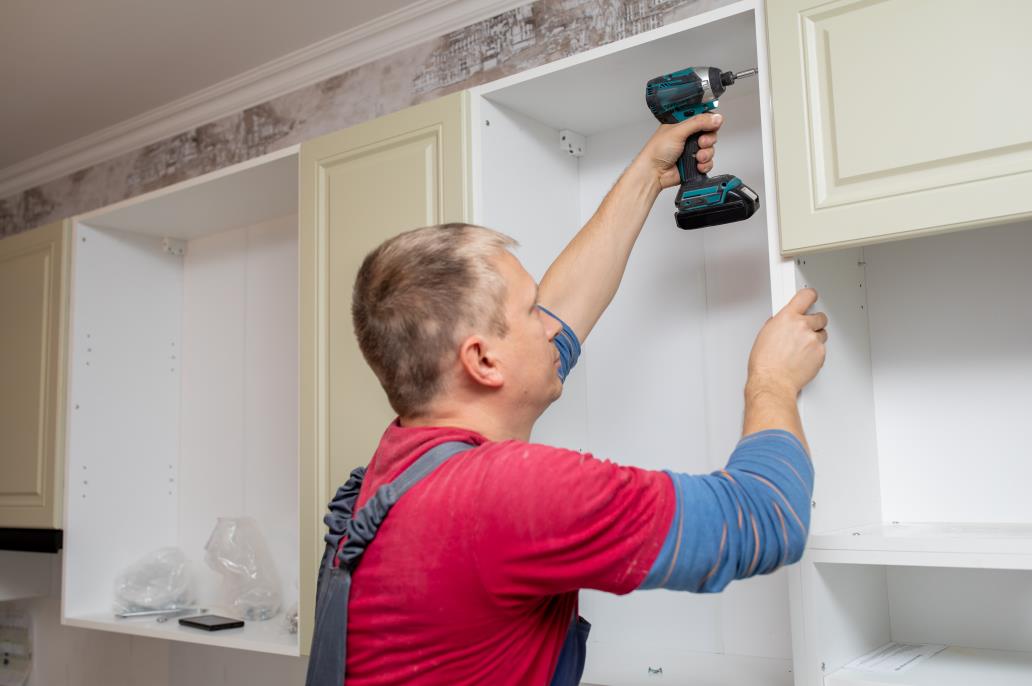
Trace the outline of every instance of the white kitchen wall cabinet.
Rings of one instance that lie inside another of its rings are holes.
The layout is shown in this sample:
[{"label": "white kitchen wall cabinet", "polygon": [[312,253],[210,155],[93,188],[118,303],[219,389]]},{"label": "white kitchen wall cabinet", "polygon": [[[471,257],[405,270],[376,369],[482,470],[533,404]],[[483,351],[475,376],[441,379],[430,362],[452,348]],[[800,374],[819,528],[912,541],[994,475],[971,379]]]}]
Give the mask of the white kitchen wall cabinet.
[{"label": "white kitchen wall cabinet", "polygon": [[[1032,411],[1026,388],[1032,377],[1032,310],[1026,301],[1032,290],[1032,229],[1014,221],[981,230],[887,242],[889,238],[1012,219],[1025,211],[951,199],[944,210],[897,212],[900,185],[889,194],[870,168],[840,188],[883,194],[887,202],[867,202],[862,221],[878,230],[861,239],[883,243],[785,259],[781,255],[818,245],[791,243],[793,230],[807,223],[834,231],[850,224],[828,211],[803,221],[796,210],[810,202],[810,143],[782,132],[806,120],[790,103],[794,93],[826,83],[786,74],[783,63],[768,69],[766,39],[781,40],[786,12],[778,2],[768,27],[762,3],[743,2],[473,89],[475,220],[516,236],[524,264],[538,279],[657,125],[643,102],[646,80],[691,64],[738,69],[759,65],[761,78],[731,86],[719,106],[727,118],[717,148],[717,171],[736,173],[762,196],[762,210],[744,222],[687,233],[674,228],[672,190],[660,196],[631,258],[621,290],[596,328],[561,400],[539,421],[534,439],[645,467],[704,473],[722,467],[740,434],[746,362],[755,332],[800,287],[816,286],[830,318],[828,363],[800,401],[817,473],[809,551],[802,563],[769,577],[739,582],[717,597],[650,591],[622,597],[583,592],[582,613],[594,623],[584,681],[613,686],[650,683],[791,684],[802,686],[984,684],[998,686],[1032,682],[1032,640],[1027,621],[1032,588],[1032,506],[1023,492],[1032,475],[1023,427]],[[906,172],[914,198],[921,180],[970,199],[977,185],[1028,179],[1032,164],[1014,121],[1028,104],[1024,93],[1002,95],[1004,124],[974,136],[982,151],[953,152],[962,136],[915,135]],[[889,53],[912,56],[894,47],[872,58],[877,76],[834,77],[835,91],[815,91],[839,119],[840,165],[881,153],[860,126],[867,114],[902,117],[907,124],[889,137],[912,131],[913,105],[939,102],[927,89],[899,113],[891,95],[926,76],[941,86],[952,55],[923,30],[922,69],[888,70]],[[882,10],[888,36],[913,29],[924,3],[822,4],[829,25],[815,29],[821,41],[843,29],[843,51],[861,39],[848,22]],[[889,641],[941,644],[949,648],[910,671],[883,679],[843,667]],[[573,156],[560,143],[561,130],[585,136],[583,156]],[[999,50],[1025,51],[1025,39],[1003,32]],[[819,243],[829,249],[857,238],[838,235]],[[860,200],[840,203],[842,212],[860,212]],[[1020,165],[1005,173],[987,170],[1006,161]],[[1015,200],[1028,206],[1028,195],[1009,185]],[[979,217],[961,213],[961,204],[972,205]],[[994,144],[981,134],[1011,136]],[[998,24],[1004,14],[987,4]]]},{"label": "white kitchen wall cabinet", "polygon": [[943,2],[935,0],[839,0],[772,0],[767,3],[782,250],[790,254],[1013,221],[1032,214],[1032,103],[1026,72],[1032,56],[1027,29],[1032,22],[1032,4],[1021,0],[987,0],[980,2]]},{"label": "white kitchen wall cabinet", "polygon": [[[352,333],[349,299],[355,272],[365,254],[388,236],[421,225],[469,218],[467,93],[459,93],[74,219],[66,537],[62,621],[69,625],[284,655],[307,654],[326,502],[353,467],[367,462],[391,415],[381,388],[363,363]],[[249,621],[243,629],[210,633],[148,618],[118,619],[113,616],[113,586],[119,573],[146,553],[167,546],[180,547],[194,564],[198,606],[229,615],[218,576],[205,566],[205,545],[219,517],[253,517],[265,537],[281,579],[285,611],[300,600],[299,634],[289,632],[282,613],[269,621]]]},{"label": "white kitchen wall cabinet", "polygon": [[[745,222],[690,233],[675,228],[673,190],[664,191],[646,222],[617,296],[589,338],[578,366],[570,375],[562,398],[540,419],[532,440],[590,452],[598,457],[649,468],[706,473],[722,467],[740,437],[746,362],[755,333],[772,312],[772,279],[792,279],[790,262],[783,265],[776,249],[776,229],[770,166],[772,158],[766,79],[750,79],[735,83],[719,102],[726,119],[717,148],[717,170],[737,174],[761,196],[761,210]],[[645,84],[650,78],[696,64],[738,70],[756,66],[766,74],[762,4],[740,2],[473,90],[475,220],[509,234],[521,242],[517,255],[536,279],[595,210],[606,192],[659,124],[645,105]],[[588,591],[581,593],[581,612],[592,624],[584,682],[614,686],[652,683],[762,684],[787,686],[793,682],[786,573],[736,583],[719,596],[653,591],[619,597]],[[562,146],[561,130],[585,136],[583,156],[574,156]]]},{"label": "white kitchen wall cabinet", "polygon": [[0,357],[0,472],[0,528],[23,529],[61,529],[65,404],[65,343],[67,332],[67,308],[69,228],[66,222],[57,223],[0,241]]},{"label": "white kitchen wall cabinet", "polygon": [[[382,241],[405,230],[450,221],[468,221],[470,215],[468,93],[461,92],[406,109],[303,144],[301,151],[301,255],[302,433],[302,617],[313,617],[318,563],[324,550],[322,517],[335,490],[346,481],[352,468],[368,464],[385,429],[395,416],[380,385],[359,351],[351,319],[351,293],[361,260]],[[311,623],[302,622],[302,646],[310,645]]]},{"label": "white kitchen wall cabinet", "polygon": [[72,261],[69,413],[62,621],[67,625],[292,655],[299,654],[298,636],[289,632],[282,613],[271,620],[248,622],[244,629],[210,633],[179,626],[175,618],[159,623],[153,618],[115,619],[113,609],[115,578],[128,566],[156,548],[178,546],[192,563],[197,606],[228,614],[218,575],[205,565],[205,546],[219,517],[249,516],[257,522],[276,564],[285,611],[297,602],[299,577],[298,450],[298,153],[296,147],[75,218]]},{"label": "white kitchen wall cabinet", "polygon": [[[1032,311],[1026,299],[1032,290],[1032,226],[1026,222],[798,257],[797,284],[817,287],[830,320],[829,357],[823,372],[803,396],[803,412],[818,472],[810,549],[792,578],[797,686],[872,684],[989,684],[997,686],[1032,682],[1032,639],[1027,620],[1032,598],[1032,510],[1025,487],[1032,475],[1025,428],[1032,404],[1025,389],[1032,376]],[[949,645],[951,649],[901,675],[879,679],[842,667],[890,641]]]}]

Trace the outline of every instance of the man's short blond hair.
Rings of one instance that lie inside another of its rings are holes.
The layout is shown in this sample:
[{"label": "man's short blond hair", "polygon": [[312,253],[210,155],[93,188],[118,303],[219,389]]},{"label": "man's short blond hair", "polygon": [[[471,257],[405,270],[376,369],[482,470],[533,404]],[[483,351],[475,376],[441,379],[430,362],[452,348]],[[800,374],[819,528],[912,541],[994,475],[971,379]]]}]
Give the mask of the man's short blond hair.
[{"label": "man's short blond hair", "polygon": [[365,257],[355,281],[352,308],[353,322],[360,349],[385,390],[392,408],[402,417],[413,417],[425,413],[442,385],[442,372],[462,339],[479,328],[503,337],[507,332],[504,304],[506,295],[505,283],[494,261],[517,244],[511,237],[483,227],[462,223],[449,223],[408,231],[386,241]]}]

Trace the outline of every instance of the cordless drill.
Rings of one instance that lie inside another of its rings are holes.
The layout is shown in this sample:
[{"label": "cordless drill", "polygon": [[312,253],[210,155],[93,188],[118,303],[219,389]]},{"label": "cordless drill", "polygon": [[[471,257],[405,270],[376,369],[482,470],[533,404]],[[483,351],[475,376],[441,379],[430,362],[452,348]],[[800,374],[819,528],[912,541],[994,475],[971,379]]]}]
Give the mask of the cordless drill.
[{"label": "cordless drill", "polygon": [[[700,133],[689,136],[684,150],[677,164],[680,176],[680,186],[675,201],[675,222],[682,229],[693,229],[739,221],[750,217],[759,207],[759,196],[736,176],[728,174],[712,177],[698,171],[696,158]],[[758,70],[754,68],[735,73],[711,67],[691,67],[651,79],[646,85],[646,102],[650,110],[661,123],[674,124],[716,108],[718,98],[739,78],[754,75]]]}]

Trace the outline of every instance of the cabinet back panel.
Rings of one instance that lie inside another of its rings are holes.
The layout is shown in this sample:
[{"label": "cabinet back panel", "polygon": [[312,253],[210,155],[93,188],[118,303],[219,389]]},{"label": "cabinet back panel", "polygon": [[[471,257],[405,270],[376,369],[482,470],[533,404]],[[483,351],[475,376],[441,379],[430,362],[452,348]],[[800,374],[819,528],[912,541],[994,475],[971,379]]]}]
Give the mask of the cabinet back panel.
[{"label": "cabinet back panel", "polygon": [[65,554],[66,570],[64,600],[67,614],[109,611],[115,577],[132,562],[153,549],[176,544],[176,514],[178,491],[179,412],[182,291],[182,260],[162,252],[159,239],[112,230],[100,230],[81,224],[76,227],[72,303],[69,430],[68,434]]},{"label": "cabinet back panel", "polygon": [[885,569],[879,566],[830,564],[811,564],[804,560],[804,572],[807,589],[807,596],[804,603],[808,626],[816,651],[814,665],[795,665],[802,673],[823,664],[827,673],[833,672],[857,657],[877,648],[890,640],[890,610],[887,594],[887,581]]},{"label": "cabinet back panel", "polygon": [[1032,479],[1032,456],[1025,433],[1032,408],[1028,387],[1032,377],[1032,306],[1028,301],[1032,288],[1032,225],[1018,224],[866,248],[871,347],[884,518],[892,521],[1032,522],[1032,501],[1027,496],[1027,485]]},{"label": "cabinet back panel", "polygon": [[[584,370],[587,386],[588,450],[599,458],[650,469],[703,473],[711,470],[706,399],[706,270],[703,232],[684,232],[673,226],[672,199],[669,192],[663,193],[650,214],[629,261],[620,289],[587,341],[591,364]],[[633,671],[647,674],[647,668],[671,670],[666,656],[684,651],[722,654],[721,610],[722,596],[653,591],[618,596],[585,590],[581,595],[581,612],[593,625],[585,681],[607,683],[601,665],[590,656],[613,651],[624,645],[643,648]],[[580,222],[586,222],[628,162],[656,127],[644,116],[638,122],[587,138],[587,155],[582,159],[579,189]]]},{"label": "cabinet back panel", "polygon": [[[515,254],[536,281],[540,281],[550,264],[580,228],[578,188],[579,163],[577,159],[559,149],[558,131],[519,112],[481,99],[479,119],[474,124],[479,128],[482,144],[481,171],[481,192],[475,221],[511,236],[521,243]],[[537,423],[532,439],[582,451],[587,446],[587,381],[585,370],[591,365],[591,351],[584,350],[575,372],[567,378],[562,396]]]},{"label": "cabinet back panel", "polygon": [[[667,190],[657,201],[632,255],[621,288],[588,342],[588,448],[597,456],[648,468],[703,474],[724,466],[741,433],[746,363],[756,332],[771,313],[765,215],[759,212],[746,222],[695,232],[680,231],[673,223],[673,190]],[[594,624],[592,641],[598,654],[631,642],[658,662],[687,651],[788,658],[791,648],[785,625],[788,592],[781,574],[737,583],[718,596],[701,596],[682,593],[650,592],[621,597],[586,591],[582,595],[582,611]],[[624,167],[656,127],[646,116],[640,121],[588,138],[588,154],[580,160],[581,221],[586,221]],[[736,172],[762,195],[763,180],[758,108],[756,102],[735,101],[724,106],[728,122],[722,130],[717,169]],[[603,672],[593,672],[585,679],[604,682]],[[635,627],[633,641],[626,633],[629,626]],[[589,657],[589,672],[597,665]]]},{"label": "cabinet back panel", "polygon": [[297,216],[287,217],[190,241],[184,265],[182,439],[180,462],[179,544],[196,563],[201,599],[213,602],[221,577],[204,565],[204,546],[219,517],[249,516],[255,519],[275,560],[285,596],[296,600],[298,532],[297,462]]},{"label": "cabinet back panel", "polygon": [[986,649],[1028,651],[1032,641],[1032,574],[1024,571],[909,567],[889,567],[887,571],[892,637],[895,641],[945,644]]}]

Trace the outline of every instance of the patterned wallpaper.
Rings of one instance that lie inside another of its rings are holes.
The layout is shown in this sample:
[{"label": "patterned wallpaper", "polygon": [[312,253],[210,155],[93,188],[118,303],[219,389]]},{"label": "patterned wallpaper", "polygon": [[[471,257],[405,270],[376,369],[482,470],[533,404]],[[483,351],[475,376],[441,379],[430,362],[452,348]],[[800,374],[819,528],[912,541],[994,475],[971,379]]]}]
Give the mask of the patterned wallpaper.
[{"label": "patterned wallpaper", "polygon": [[425,101],[509,75],[727,4],[734,0],[539,0],[501,14],[223,118],[0,200],[0,238],[94,209],[200,175]]}]

